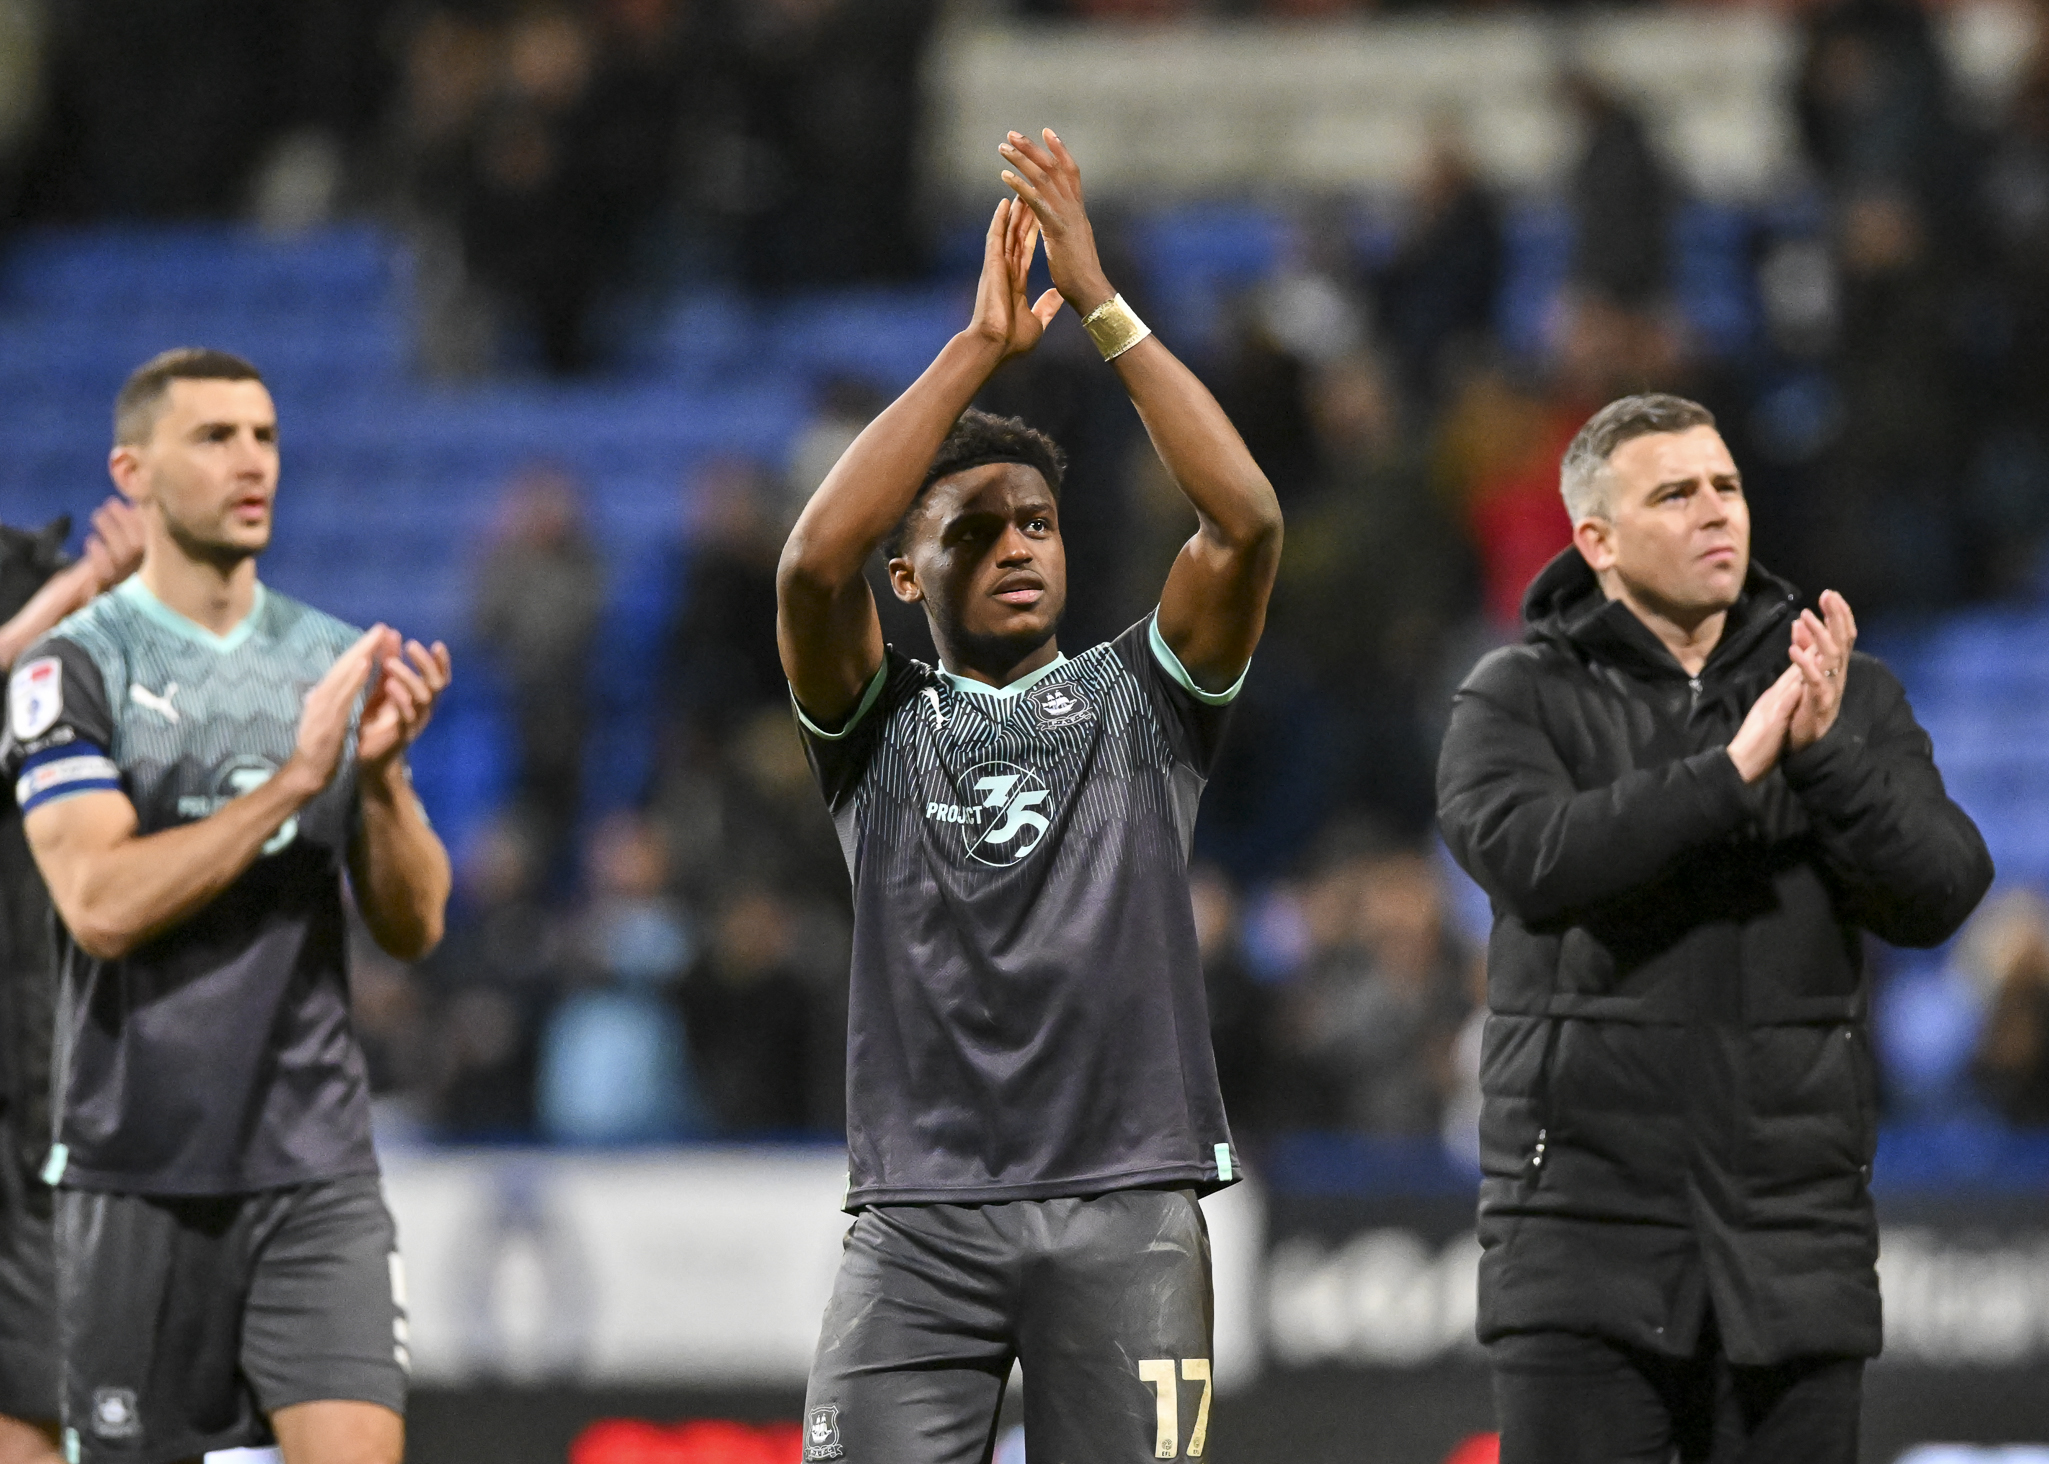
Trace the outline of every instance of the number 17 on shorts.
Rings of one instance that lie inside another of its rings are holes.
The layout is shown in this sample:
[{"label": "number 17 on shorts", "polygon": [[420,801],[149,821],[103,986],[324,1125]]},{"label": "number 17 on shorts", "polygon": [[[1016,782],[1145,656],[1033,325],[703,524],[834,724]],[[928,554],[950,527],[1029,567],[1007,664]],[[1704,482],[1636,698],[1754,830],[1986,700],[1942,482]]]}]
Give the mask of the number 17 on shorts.
[{"label": "number 17 on shorts", "polygon": [[[1161,1460],[1202,1457],[1205,1448],[1212,1391],[1211,1365],[1208,1358],[1179,1359],[1158,1358],[1140,1360],[1137,1365],[1139,1379],[1153,1388],[1156,1396],[1157,1421],[1154,1457]],[[1179,1429],[1181,1386],[1183,1381],[1202,1385],[1184,1456],[1181,1450]]]}]

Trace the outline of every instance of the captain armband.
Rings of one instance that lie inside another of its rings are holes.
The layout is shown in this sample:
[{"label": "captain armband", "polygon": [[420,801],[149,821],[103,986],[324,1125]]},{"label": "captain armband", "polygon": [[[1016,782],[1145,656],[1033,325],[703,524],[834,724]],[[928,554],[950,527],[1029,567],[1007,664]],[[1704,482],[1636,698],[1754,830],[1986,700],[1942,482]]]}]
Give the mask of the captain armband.
[{"label": "captain armband", "polygon": [[87,792],[123,790],[119,770],[102,748],[80,739],[37,752],[25,761],[15,783],[15,798],[23,814],[43,805]]}]

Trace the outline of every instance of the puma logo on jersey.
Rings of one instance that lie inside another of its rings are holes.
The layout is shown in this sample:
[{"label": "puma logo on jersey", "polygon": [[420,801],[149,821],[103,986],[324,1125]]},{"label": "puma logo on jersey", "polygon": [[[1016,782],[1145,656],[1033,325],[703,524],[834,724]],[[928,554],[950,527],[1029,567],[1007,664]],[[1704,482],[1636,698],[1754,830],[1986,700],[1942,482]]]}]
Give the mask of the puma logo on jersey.
[{"label": "puma logo on jersey", "polygon": [[171,723],[176,725],[180,720],[180,714],[173,704],[173,700],[179,688],[177,683],[173,682],[168,684],[161,695],[138,683],[131,683],[129,690],[130,700],[136,704],[157,713]]},{"label": "puma logo on jersey", "polygon": [[929,699],[930,711],[935,730],[944,730],[945,718],[939,693],[935,687],[925,687],[922,692],[922,696]]}]

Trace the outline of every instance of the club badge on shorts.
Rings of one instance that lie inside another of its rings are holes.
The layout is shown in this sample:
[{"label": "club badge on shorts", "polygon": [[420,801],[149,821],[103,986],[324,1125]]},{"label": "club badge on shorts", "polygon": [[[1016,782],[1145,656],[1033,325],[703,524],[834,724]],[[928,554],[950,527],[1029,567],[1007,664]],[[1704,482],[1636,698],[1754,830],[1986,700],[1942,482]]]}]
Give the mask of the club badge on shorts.
[{"label": "club badge on shorts", "polygon": [[142,1427],[135,1389],[103,1386],[95,1389],[92,1400],[90,1431],[98,1438],[114,1440],[140,1438]]},{"label": "club badge on shorts", "polygon": [[846,1453],[841,1442],[837,1404],[812,1408],[807,1415],[803,1457],[807,1464],[841,1458]]},{"label": "club badge on shorts", "polygon": [[62,662],[54,656],[44,656],[29,662],[14,673],[9,684],[9,716],[12,733],[17,741],[26,742],[40,736],[53,726],[62,712]]}]

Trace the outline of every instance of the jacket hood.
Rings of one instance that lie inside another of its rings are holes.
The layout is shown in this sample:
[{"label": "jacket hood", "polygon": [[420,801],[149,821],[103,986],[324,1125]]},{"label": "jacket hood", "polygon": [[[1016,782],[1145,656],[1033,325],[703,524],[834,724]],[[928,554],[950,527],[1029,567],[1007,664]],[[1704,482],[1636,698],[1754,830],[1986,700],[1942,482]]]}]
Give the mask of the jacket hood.
[{"label": "jacket hood", "polygon": [[[1593,571],[1576,548],[1569,546],[1553,558],[1529,585],[1522,602],[1525,641],[1572,647],[1651,674],[1684,674],[1667,649],[1624,603],[1607,599]],[[1751,560],[1738,602],[1731,608],[1722,639],[1709,663],[1725,663],[1744,654],[1768,631],[1787,620],[1803,598],[1793,585]]]}]

